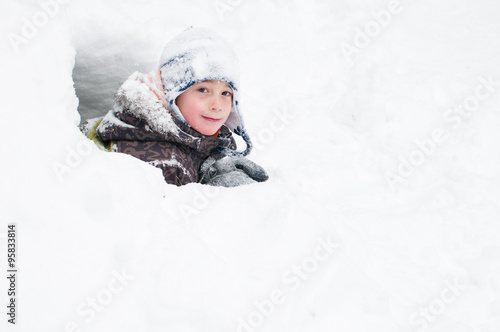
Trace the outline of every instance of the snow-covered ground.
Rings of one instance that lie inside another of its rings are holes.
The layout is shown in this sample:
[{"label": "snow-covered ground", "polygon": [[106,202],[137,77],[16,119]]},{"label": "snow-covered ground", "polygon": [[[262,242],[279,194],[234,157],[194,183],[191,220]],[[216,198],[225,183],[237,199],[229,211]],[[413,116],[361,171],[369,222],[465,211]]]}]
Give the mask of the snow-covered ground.
[{"label": "snow-covered ground", "polygon": [[[16,326],[7,322],[9,280],[0,278],[1,331],[46,332],[227,331],[319,332],[336,331],[407,332],[421,331],[492,332],[500,331],[500,65],[500,4],[493,0],[335,0],[256,0],[170,0],[43,0],[37,1],[3,0],[0,15],[1,81],[0,248],[2,276],[7,272],[7,223],[17,223]],[[147,72],[155,66],[165,43],[190,25],[209,27],[224,35],[235,47],[241,62],[242,112],[257,149],[249,157],[270,171],[269,182],[229,189],[190,184],[181,188],[165,184],[159,170],[127,155],[106,153],[91,145],[77,129],[80,120],[105,113],[111,106],[113,94],[123,80],[136,70]]]}]

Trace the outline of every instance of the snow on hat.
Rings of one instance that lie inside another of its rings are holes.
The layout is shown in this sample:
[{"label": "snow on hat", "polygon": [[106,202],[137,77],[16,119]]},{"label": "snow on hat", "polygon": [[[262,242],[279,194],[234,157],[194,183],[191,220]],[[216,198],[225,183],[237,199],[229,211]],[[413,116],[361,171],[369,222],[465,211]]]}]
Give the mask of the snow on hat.
[{"label": "snow on hat", "polygon": [[238,98],[239,74],[237,58],[230,45],[219,36],[211,30],[191,27],[186,30],[167,43],[161,56],[159,65],[161,79],[166,98],[172,110],[179,119],[187,124],[175,101],[178,96],[195,84],[207,80],[218,80],[227,82],[233,90],[233,103],[230,114],[225,124],[229,129],[243,138],[247,146],[244,152],[224,151],[224,153],[234,155],[247,155],[253,146],[243,124],[242,116],[239,111]]}]

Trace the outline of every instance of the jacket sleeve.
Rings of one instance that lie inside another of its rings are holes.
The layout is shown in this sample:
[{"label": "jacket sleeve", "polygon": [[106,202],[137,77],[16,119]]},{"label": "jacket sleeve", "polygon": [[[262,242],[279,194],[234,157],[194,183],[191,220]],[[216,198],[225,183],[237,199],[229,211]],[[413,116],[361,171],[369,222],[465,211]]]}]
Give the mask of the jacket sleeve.
[{"label": "jacket sleeve", "polygon": [[159,160],[148,162],[152,165],[157,167],[161,169],[165,180],[167,183],[176,185],[181,186],[189,183],[198,182],[198,174],[187,168],[182,164],[174,160]]},{"label": "jacket sleeve", "polygon": [[102,141],[97,134],[97,129],[104,117],[99,117],[97,118],[89,119],[85,121],[81,124],[80,129],[85,136],[96,144],[98,148],[104,151],[109,151],[107,152],[113,151],[113,141],[106,142]]}]

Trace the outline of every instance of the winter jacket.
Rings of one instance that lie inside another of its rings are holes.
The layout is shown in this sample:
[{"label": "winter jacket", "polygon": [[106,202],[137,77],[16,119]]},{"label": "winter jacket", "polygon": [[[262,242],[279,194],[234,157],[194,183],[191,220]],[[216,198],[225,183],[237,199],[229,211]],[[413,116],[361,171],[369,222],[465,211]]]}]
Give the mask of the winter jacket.
[{"label": "winter jacket", "polygon": [[[236,150],[236,145],[231,132],[226,126],[222,126],[217,137],[203,135],[178,119],[159,97],[154,87],[152,76],[136,72],[119,88],[115,96],[115,105],[99,123],[94,121],[95,133],[94,137],[89,137],[102,141],[104,147],[114,151],[131,155],[161,169],[166,182],[170,184],[181,185],[201,181],[202,175],[200,171],[202,163],[209,157],[217,160],[225,156],[220,152],[225,149]],[[84,124],[88,134],[92,134],[92,123]]]}]

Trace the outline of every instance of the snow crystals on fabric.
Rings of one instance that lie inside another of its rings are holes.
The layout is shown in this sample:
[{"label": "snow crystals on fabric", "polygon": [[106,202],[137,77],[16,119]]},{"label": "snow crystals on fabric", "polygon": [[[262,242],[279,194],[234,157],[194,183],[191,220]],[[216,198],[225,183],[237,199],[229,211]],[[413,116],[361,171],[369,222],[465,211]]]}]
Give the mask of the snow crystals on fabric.
[{"label": "snow crystals on fabric", "polygon": [[124,109],[129,111],[140,119],[146,121],[154,132],[160,133],[166,137],[169,133],[174,134],[178,134],[178,128],[175,124],[170,114],[163,104],[144,82],[148,79],[147,75],[138,72],[134,72],[118,91],[116,96],[117,102],[115,105],[115,112],[122,112]]},{"label": "snow crystals on fabric", "polygon": [[114,112],[108,112],[103,119],[103,120],[99,126],[100,127],[100,131],[105,132],[107,128],[115,126],[117,127],[134,128],[134,126],[124,122],[118,118],[116,116]]},{"label": "snow crystals on fabric", "polygon": [[185,168],[183,164],[178,161],[174,159],[170,160],[155,160],[148,163],[156,167],[161,166],[176,167],[180,169],[181,169],[185,176],[192,177],[191,173]]},{"label": "snow crystals on fabric", "polygon": [[238,65],[235,54],[229,44],[223,40],[217,35],[209,30],[202,29],[190,28],[179,35],[167,44],[160,59],[160,67],[162,71],[163,82],[166,94],[171,96],[185,90],[191,85],[200,81],[213,79],[226,81],[232,85],[234,89],[238,90]]}]

